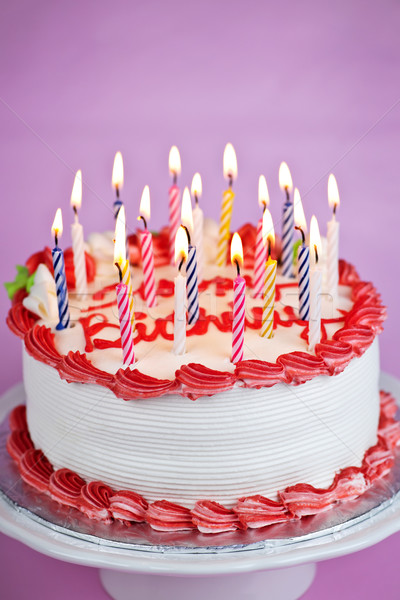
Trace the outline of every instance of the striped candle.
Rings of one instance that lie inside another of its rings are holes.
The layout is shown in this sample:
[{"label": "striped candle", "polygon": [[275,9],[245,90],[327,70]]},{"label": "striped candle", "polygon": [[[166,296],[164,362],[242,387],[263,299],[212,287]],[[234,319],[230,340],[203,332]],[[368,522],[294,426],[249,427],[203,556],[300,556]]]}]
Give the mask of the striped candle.
[{"label": "striped candle", "polygon": [[266,259],[266,249],[264,243],[262,231],[262,225],[263,221],[261,217],[258,223],[257,230],[254,265],[253,284],[253,298],[263,297],[264,275]]},{"label": "striped candle", "polygon": [[116,287],[117,301],[120,327],[122,351],[123,353],[123,363],[127,365],[132,365],[135,361],[133,334],[130,311],[130,304],[129,291],[127,285],[121,282]]},{"label": "striped candle", "polygon": [[230,235],[230,228],[232,215],[233,203],[235,195],[231,188],[227,188],[223,193],[219,231],[216,262],[218,266],[222,266],[226,265],[228,246]]},{"label": "striped candle", "polygon": [[218,241],[216,262],[218,266],[222,266],[226,265],[228,245],[230,237],[230,228],[232,215],[233,203],[235,195],[232,189],[232,185],[237,176],[237,161],[235,151],[232,144],[228,143],[225,148],[223,158],[223,169],[224,177],[229,181],[229,188],[223,192]]},{"label": "striped candle", "polygon": [[140,234],[143,270],[144,284],[145,296],[148,308],[156,306],[156,290],[154,266],[154,259],[152,235],[147,229]]},{"label": "striped candle", "polygon": [[174,183],[169,190],[169,248],[170,264],[174,265],[175,243],[176,234],[180,225],[180,190],[178,186]]},{"label": "striped candle", "polygon": [[73,254],[73,258],[75,281],[75,288],[76,294],[83,296],[87,293],[87,282],[86,265],[84,247],[84,241],[83,228],[79,221],[78,214],[78,210],[81,206],[82,198],[82,173],[79,169],[75,176],[71,197],[71,205],[73,208],[75,217],[75,221],[71,226],[71,233]]},{"label": "striped candle", "polygon": [[186,283],[188,306],[188,324],[190,325],[196,323],[199,317],[199,305],[198,282],[197,268],[196,247],[189,244],[188,251],[188,257],[186,265],[186,269],[187,285]]},{"label": "striped candle", "polygon": [[298,258],[298,276],[299,298],[299,316],[301,320],[309,320],[310,312],[310,251],[308,246],[303,244],[299,247]]},{"label": "striped candle", "polygon": [[65,267],[63,251],[58,246],[58,237],[62,235],[63,230],[62,213],[60,208],[58,208],[52,225],[52,233],[55,239],[55,246],[52,251],[52,257],[54,272],[54,276],[56,288],[57,299],[59,318],[59,322],[56,327],[57,330],[61,330],[69,327],[70,321],[68,298],[68,293],[66,279]]},{"label": "striped candle", "polygon": [[282,275],[286,277],[293,277],[293,248],[294,226],[294,221],[293,204],[288,200],[283,207],[282,236]]},{"label": "striped candle", "polygon": [[339,224],[336,220],[335,216],[327,223],[327,291],[334,300],[336,300],[338,294],[339,274]]},{"label": "striped candle", "polygon": [[290,193],[293,188],[292,178],[288,166],[286,162],[282,162],[279,169],[279,184],[281,189],[285,194],[286,199],[283,207],[282,230],[282,253],[281,257],[282,267],[282,275],[286,277],[293,277],[293,248],[294,226],[294,208],[290,198]]},{"label": "striped candle", "polygon": [[265,264],[265,273],[263,297],[264,301],[263,301],[262,324],[260,333],[261,337],[272,338],[273,336],[274,313],[275,295],[276,270],[277,266],[277,261],[272,259],[270,255]]},{"label": "striped candle", "polygon": [[232,355],[231,362],[235,364],[243,359],[244,332],[245,318],[245,297],[246,283],[244,278],[239,275],[235,278],[233,288],[234,292],[233,311],[232,336]]},{"label": "striped candle", "polygon": [[338,293],[339,275],[339,223],[336,219],[336,210],[340,203],[340,200],[338,188],[335,176],[331,173],[328,179],[328,199],[329,205],[333,210],[332,218],[327,225],[327,291],[333,301],[336,301]]},{"label": "striped candle", "polygon": [[122,276],[122,282],[127,286],[129,299],[129,306],[131,317],[131,324],[133,332],[136,328],[135,323],[135,317],[133,295],[133,290],[130,269],[129,261],[124,259],[119,262],[119,266],[121,270]]},{"label": "striped candle", "polygon": [[64,258],[63,252],[57,245],[52,251],[52,256],[57,297],[59,317],[59,322],[56,327],[57,330],[61,330],[69,327],[70,321],[68,298],[68,292],[67,288]]}]

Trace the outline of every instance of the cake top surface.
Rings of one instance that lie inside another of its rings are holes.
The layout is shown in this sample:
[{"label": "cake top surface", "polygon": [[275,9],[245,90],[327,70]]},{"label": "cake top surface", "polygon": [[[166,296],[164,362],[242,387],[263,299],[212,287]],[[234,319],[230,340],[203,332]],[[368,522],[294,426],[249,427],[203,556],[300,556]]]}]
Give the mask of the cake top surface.
[{"label": "cake top surface", "polygon": [[[267,339],[260,336],[262,299],[252,297],[252,259],[250,242],[242,274],[246,281],[246,300],[244,360],[236,364],[231,363],[233,283],[236,273],[231,265],[216,267],[213,255],[215,247],[215,225],[208,223],[205,230],[206,261],[203,280],[199,285],[200,318],[195,324],[187,327],[186,354],[178,355],[173,354],[174,279],[177,269],[165,263],[162,236],[155,237],[157,305],[149,309],[145,301],[142,268],[134,239],[130,241],[136,329],[134,334],[136,363],[128,367],[123,366],[116,294],[117,273],[113,263],[113,233],[95,234],[89,237],[86,250],[90,258],[90,270],[88,293],[80,298],[69,284],[69,301],[72,327],[59,331],[55,329],[58,319],[54,281],[46,250],[33,260],[40,264],[28,296],[15,298],[8,320],[11,329],[24,339],[28,353],[58,369],[62,378],[71,381],[96,383],[110,387],[119,396],[127,399],[178,393],[192,398],[224,391],[235,385],[250,387],[270,386],[282,382],[295,384],[302,383],[319,375],[333,375],[342,371],[352,358],[362,353],[381,330],[386,312],[375,289],[371,284],[361,281],[353,267],[341,260],[339,294],[335,304],[329,295],[322,293],[322,324],[321,341],[312,353],[307,350],[308,322],[300,320],[298,314],[298,285],[296,280],[277,275],[274,326],[274,338]],[[68,255],[66,251],[67,273],[68,278]]]}]

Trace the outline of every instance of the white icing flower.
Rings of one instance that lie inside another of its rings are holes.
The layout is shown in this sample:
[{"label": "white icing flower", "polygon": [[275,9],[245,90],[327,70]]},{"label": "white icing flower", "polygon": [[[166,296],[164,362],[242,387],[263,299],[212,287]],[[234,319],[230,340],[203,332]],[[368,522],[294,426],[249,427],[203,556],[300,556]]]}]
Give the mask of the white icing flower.
[{"label": "white icing flower", "polygon": [[47,321],[58,321],[58,309],[55,283],[54,278],[45,264],[40,264],[35,274],[34,283],[28,296],[23,301],[23,305],[30,311]]}]

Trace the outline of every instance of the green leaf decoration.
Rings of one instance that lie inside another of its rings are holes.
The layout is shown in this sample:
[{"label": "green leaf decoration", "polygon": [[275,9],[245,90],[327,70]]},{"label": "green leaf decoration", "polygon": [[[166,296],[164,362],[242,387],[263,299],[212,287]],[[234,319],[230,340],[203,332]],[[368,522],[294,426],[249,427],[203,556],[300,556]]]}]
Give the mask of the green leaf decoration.
[{"label": "green leaf decoration", "polygon": [[26,290],[28,294],[30,293],[32,286],[33,288],[36,272],[36,271],[30,275],[27,280],[26,286]]},{"label": "green leaf decoration", "polygon": [[21,289],[26,289],[29,277],[29,272],[26,266],[18,265],[16,267],[17,273],[14,281],[4,283],[5,288],[7,292],[9,299],[12,300],[17,291]]}]

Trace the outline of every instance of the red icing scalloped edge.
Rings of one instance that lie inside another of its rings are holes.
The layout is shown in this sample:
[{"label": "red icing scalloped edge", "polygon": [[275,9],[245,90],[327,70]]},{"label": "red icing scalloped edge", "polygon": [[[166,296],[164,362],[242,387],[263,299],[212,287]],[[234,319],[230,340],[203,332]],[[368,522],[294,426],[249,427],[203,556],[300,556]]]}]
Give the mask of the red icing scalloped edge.
[{"label": "red icing scalloped edge", "polygon": [[250,528],[259,528],[323,512],[342,501],[355,499],[366,491],[375,480],[388,474],[394,463],[396,447],[400,444],[400,423],[393,418],[397,408],[395,400],[390,394],[380,391],[380,417],[377,443],[366,451],[361,467],[348,467],[337,473],[328,489],[321,489],[302,483],[289,487],[278,493],[278,502],[259,495],[239,499],[231,510],[213,501],[200,499],[192,510],[164,500],[150,504],[139,494],[126,490],[114,491],[107,485],[98,481],[86,483],[77,473],[65,468],[55,471],[40,449],[34,449],[28,430],[23,406],[15,407],[10,416],[11,433],[7,442],[7,450],[16,463],[24,480],[39,491],[47,494],[60,503],[78,509],[90,518],[110,523],[115,519],[128,525],[144,521],[157,531],[179,531],[197,528],[202,533],[217,533]]},{"label": "red icing scalloped edge", "polygon": [[[236,364],[234,373],[224,372],[207,368],[200,364],[190,363],[177,370],[173,380],[159,379],[146,375],[135,369],[120,369],[114,376],[94,367],[87,357],[77,352],[71,352],[66,356],[60,356],[54,344],[54,337],[49,328],[37,325],[35,317],[20,304],[14,305],[9,311],[7,322],[11,330],[24,340],[27,352],[36,359],[57,369],[61,377],[68,382],[93,383],[107,387],[118,397],[128,401],[171,394],[178,394],[194,400],[201,396],[209,396],[232,389],[237,384],[242,387],[254,388],[269,387],[279,383],[298,385],[310,380],[319,375],[336,375],[343,371],[353,358],[362,355],[381,331],[386,312],[377,291],[371,283],[361,281],[353,266],[341,260],[339,264],[340,284],[351,286],[353,307],[343,318],[345,325],[334,333],[332,341],[325,338],[315,347],[315,355],[307,352],[290,352],[278,357],[276,363],[257,360],[245,360]],[[285,326],[294,322],[305,325],[303,321],[280,321],[280,325]],[[105,326],[101,322],[97,327]],[[226,325],[230,327],[229,318]],[[143,325],[138,323],[138,329]]]}]

